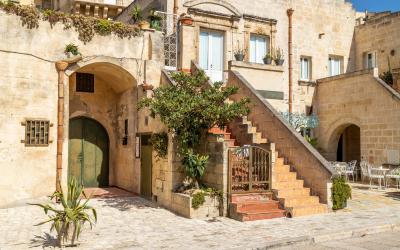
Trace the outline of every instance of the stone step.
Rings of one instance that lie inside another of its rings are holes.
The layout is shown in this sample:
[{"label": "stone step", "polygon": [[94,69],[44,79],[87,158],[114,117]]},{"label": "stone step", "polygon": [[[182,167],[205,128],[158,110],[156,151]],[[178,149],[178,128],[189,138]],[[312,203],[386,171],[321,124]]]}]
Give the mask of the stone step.
[{"label": "stone step", "polygon": [[279,201],[271,200],[267,200],[269,201],[249,201],[241,203],[231,203],[230,208],[232,212],[241,213],[247,213],[252,212],[250,213],[261,212],[267,212],[265,211],[280,209],[280,205]]},{"label": "stone step", "polygon": [[285,198],[279,198],[279,200],[284,207],[299,207],[308,206],[319,205],[319,198],[315,196],[311,196],[307,195],[309,196],[301,196]]},{"label": "stone step", "polygon": [[272,189],[279,189],[277,190],[284,189],[294,189],[298,188],[299,189],[303,188],[304,182],[303,180],[293,180],[295,181],[291,181],[273,182],[272,185]]},{"label": "stone step", "polygon": [[259,213],[241,213],[237,214],[236,218],[233,219],[235,219],[243,222],[248,221],[265,220],[268,219],[281,218],[286,216],[286,211],[284,210],[278,209],[276,210],[271,210],[267,212]]},{"label": "stone step", "polygon": [[273,190],[273,191],[276,197],[281,198],[287,198],[299,196],[303,196],[310,195],[310,188],[306,188],[304,187],[302,188],[291,189],[287,189]]},{"label": "stone step", "polygon": [[286,181],[293,181],[297,179],[297,174],[294,172],[282,172],[278,173],[274,173],[273,176],[273,180],[277,182]]},{"label": "stone step", "polygon": [[287,212],[288,212],[288,216],[292,217],[297,217],[311,215],[324,213],[328,212],[328,210],[327,205],[323,204],[317,204],[319,205],[308,206],[296,207],[290,208],[286,208]]},{"label": "stone step", "polygon": [[285,165],[284,162],[284,158],[278,157],[278,155],[276,152],[276,157],[275,166],[280,166]]},{"label": "stone step", "polygon": [[[278,174],[283,173],[290,173],[290,166],[288,165],[284,165],[280,164],[282,165],[275,164],[275,166],[273,172],[274,173]],[[280,159],[279,157],[278,159]]]},{"label": "stone step", "polygon": [[242,194],[232,194],[231,197],[231,202],[234,203],[255,202],[253,201],[268,201],[272,200],[272,192],[269,192],[265,193],[252,193],[246,194],[248,193]]}]

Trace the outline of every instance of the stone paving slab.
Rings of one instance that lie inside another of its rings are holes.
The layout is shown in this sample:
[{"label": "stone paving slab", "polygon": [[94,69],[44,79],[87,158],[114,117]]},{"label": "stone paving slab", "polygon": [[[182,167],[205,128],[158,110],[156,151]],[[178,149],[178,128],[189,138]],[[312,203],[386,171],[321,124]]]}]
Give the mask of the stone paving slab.
[{"label": "stone paving slab", "polygon": [[[354,188],[353,200],[349,202],[349,208],[339,212],[291,219],[285,218],[242,223],[226,218],[219,218],[207,220],[197,220],[185,219],[157,206],[153,203],[138,197],[127,197],[103,199],[94,199],[91,203],[98,211],[99,221],[92,231],[84,231],[81,238],[81,244],[77,249],[240,249],[247,249],[270,246],[280,246],[288,243],[313,241],[320,242],[353,237],[361,235],[400,229],[400,195],[395,191],[378,192],[361,188]],[[32,226],[46,218],[41,208],[29,206],[0,209],[0,250],[17,249],[54,249],[54,234],[48,234],[49,225]]]}]

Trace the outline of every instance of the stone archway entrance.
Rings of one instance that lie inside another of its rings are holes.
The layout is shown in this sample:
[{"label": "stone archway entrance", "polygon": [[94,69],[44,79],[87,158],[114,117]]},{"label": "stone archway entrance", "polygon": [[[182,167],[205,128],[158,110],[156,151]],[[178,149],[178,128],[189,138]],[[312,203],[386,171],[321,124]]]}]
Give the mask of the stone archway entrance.
[{"label": "stone archway entrance", "polygon": [[337,147],[336,160],[339,161],[344,162],[348,162],[353,160],[357,160],[357,162],[360,162],[361,158],[361,153],[360,132],[360,128],[357,126],[352,124],[352,125],[347,126],[339,136],[339,141],[338,139]]},{"label": "stone archway entrance", "polygon": [[94,120],[84,117],[70,119],[69,128],[69,164],[68,179],[74,177],[82,184],[86,187],[106,187],[109,183],[109,138],[107,132],[101,124]]}]

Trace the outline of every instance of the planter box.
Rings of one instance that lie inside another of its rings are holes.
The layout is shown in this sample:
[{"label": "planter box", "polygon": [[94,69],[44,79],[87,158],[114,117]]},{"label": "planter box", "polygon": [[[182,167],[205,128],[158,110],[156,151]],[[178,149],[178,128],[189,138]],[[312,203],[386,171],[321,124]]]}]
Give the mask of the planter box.
[{"label": "planter box", "polygon": [[181,216],[188,218],[197,219],[201,219],[217,217],[220,215],[219,201],[217,197],[212,198],[208,196],[205,197],[205,201],[203,205],[202,205],[197,209],[192,208],[192,197],[188,195],[179,193],[172,193],[172,211]]}]

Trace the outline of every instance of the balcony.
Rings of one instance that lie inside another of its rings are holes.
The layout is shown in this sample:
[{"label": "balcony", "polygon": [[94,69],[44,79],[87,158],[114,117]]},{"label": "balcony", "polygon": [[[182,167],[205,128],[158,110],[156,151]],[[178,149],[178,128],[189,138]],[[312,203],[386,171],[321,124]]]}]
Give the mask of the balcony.
[{"label": "balcony", "polygon": [[94,16],[94,17],[107,19],[108,18],[112,18],[118,15],[131,1],[127,0],[77,0],[74,1],[73,12],[76,14],[80,14],[88,16]]}]

